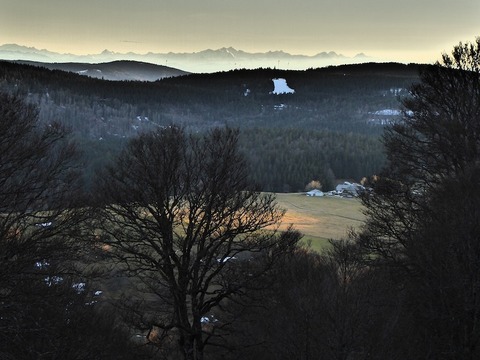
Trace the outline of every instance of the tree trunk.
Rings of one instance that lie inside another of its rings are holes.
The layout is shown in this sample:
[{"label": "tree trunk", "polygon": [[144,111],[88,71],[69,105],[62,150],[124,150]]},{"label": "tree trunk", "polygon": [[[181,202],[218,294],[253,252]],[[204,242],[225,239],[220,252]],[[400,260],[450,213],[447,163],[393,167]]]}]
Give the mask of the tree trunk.
[{"label": "tree trunk", "polygon": [[203,360],[204,358],[203,354],[204,348],[202,340],[201,333],[195,336],[190,334],[185,334],[181,336],[180,341],[183,350],[184,360]]},{"label": "tree trunk", "polygon": [[204,358],[204,346],[203,342],[201,329],[200,328],[200,332],[196,334],[195,341],[195,360],[203,360]]},{"label": "tree trunk", "polygon": [[183,349],[184,359],[185,360],[195,360],[194,347],[194,343],[193,338],[189,335],[183,336],[183,338],[181,341]]}]

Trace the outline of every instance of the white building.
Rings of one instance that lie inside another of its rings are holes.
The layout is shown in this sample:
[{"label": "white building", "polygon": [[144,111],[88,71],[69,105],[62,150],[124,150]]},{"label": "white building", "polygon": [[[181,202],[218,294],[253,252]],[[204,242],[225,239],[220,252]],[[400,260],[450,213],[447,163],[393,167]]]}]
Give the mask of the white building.
[{"label": "white building", "polygon": [[348,194],[353,196],[357,196],[366,189],[361,184],[355,183],[345,182],[337,185],[336,188],[337,193],[342,194]]},{"label": "white building", "polygon": [[314,189],[306,193],[307,196],[324,196],[324,194],[321,190],[317,189]]}]

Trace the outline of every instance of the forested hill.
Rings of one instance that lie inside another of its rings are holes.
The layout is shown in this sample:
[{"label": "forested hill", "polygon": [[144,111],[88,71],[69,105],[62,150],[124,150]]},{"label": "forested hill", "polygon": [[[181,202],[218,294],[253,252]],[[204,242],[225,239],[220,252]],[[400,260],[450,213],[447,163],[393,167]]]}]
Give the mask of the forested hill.
[{"label": "forested hill", "polygon": [[52,70],[60,70],[72,72],[82,75],[101,79],[117,81],[127,80],[146,81],[155,81],[160,79],[188,74],[188,72],[166,66],[134,61],[115,61],[104,63],[51,63],[46,63],[30,61],[15,61],[15,62],[39,67],[43,67]]},{"label": "forested hill", "polygon": [[[150,82],[128,81],[108,81],[91,78],[72,73],[7,62],[0,62],[0,91],[19,93],[39,106],[41,122],[57,120],[68,125],[85,148],[89,169],[102,162],[118,148],[118,144],[140,132],[172,124],[182,125],[188,130],[201,132],[216,126],[239,127],[242,131],[242,147],[252,163],[252,177],[267,191],[299,191],[312,179],[320,179],[327,188],[332,186],[335,178],[352,178],[358,180],[377,171],[383,162],[383,152],[378,140],[384,125],[396,119],[400,105],[399,98],[408,94],[406,89],[418,79],[419,65],[376,64],[349,65],[301,71],[288,71],[272,69],[240,70],[210,74],[193,74]],[[294,93],[276,94],[272,79],[283,78]]]}]

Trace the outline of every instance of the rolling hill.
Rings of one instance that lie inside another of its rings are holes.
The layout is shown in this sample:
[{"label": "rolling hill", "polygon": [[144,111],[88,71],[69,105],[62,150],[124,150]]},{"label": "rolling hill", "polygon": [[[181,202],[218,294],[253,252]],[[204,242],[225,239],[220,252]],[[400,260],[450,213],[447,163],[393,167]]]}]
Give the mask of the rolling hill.
[{"label": "rolling hill", "polygon": [[189,74],[187,72],[166,66],[136,61],[116,61],[105,63],[52,63],[28,61],[16,61],[16,63],[23,64],[45,68],[51,70],[60,70],[74,73],[100,79],[116,81],[156,81],[164,78],[180,76]]},{"label": "rolling hill", "polygon": [[[165,78],[152,82],[128,81],[110,81],[83,76],[75,72],[68,72],[13,62],[0,61],[0,91],[19,94],[38,106],[40,121],[47,124],[55,119],[68,126],[86,154],[87,175],[115,154],[126,140],[143,132],[174,124],[195,133],[221,126],[235,127],[241,130],[240,147],[250,161],[252,178],[263,190],[281,192],[301,191],[310,180],[321,180],[326,190],[333,188],[336,179],[359,179],[377,173],[384,161],[383,149],[379,139],[385,125],[399,120],[401,99],[408,95],[408,87],[418,79],[419,65],[405,65],[396,63],[347,65],[297,71],[271,69],[239,70],[209,74],[191,74]],[[275,83],[293,91],[277,91]]]}]

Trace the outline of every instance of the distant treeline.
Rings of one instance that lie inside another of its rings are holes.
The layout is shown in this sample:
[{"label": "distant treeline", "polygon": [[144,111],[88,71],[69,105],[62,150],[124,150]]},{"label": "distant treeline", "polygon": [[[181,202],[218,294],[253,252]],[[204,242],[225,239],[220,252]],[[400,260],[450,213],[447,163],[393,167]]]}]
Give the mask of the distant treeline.
[{"label": "distant treeline", "polygon": [[[252,176],[263,189],[271,191],[299,191],[312,179],[320,179],[326,189],[331,188],[336,178],[350,178],[359,179],[377,172],[383,162],[382,148],[378,139],[384,127],[370,121],[378,110],[399,108],[399,99],[407,95],[406,89],[418,79],[419,65],[404,65],[395,63],[350,65],[300,71],[289,71],[272,69],[240,70],[210,74],[195,74],[165,79],[156,82],[106,81],[71,73],[0,61],[0,90],[21,95],[39,107],[41,121],[48,123],[54,120],[61,122],[71,129],[85,151],[87,175],[100,163],[108,161],[109,154],[115,153],[123,140],[160,126],[179,125],[193,132],[201,132],[216,127],[228,126],[242,129],[242,147],[252,164]],[[272,78],[286,78],[289,86],[295,90],[294,94],[274,95]]]},{"label": "distant treeline", "polygon": [[240,145],[246,156],[250,161],[252,178],[255,182],[261,185],[264,190],[279,192],[292,192],[303,191],[310,180],[320,180],[323,190],[331,190],[335,188],[335,180],[341,178],[351,178],[360,180],[366,174],[375,174],[383,166],[385,159],[382,146],[378,138],[349,133],[337,133],[329,131],[308,131],[300,129],[251,129],[242,131]]}]

